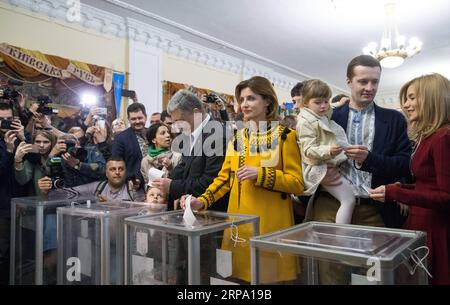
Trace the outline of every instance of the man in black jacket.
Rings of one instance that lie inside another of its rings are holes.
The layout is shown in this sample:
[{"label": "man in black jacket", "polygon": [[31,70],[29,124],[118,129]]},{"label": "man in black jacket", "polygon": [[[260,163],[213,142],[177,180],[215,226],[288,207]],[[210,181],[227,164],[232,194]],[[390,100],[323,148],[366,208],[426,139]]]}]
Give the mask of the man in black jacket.
[{"label": "man in black jacket", "polygon": [[9,127],[0,129],[0,285],[7,284],[9,280],[9,266],[10,224],[11,198],[20,195],[19,190],[14,177],[14,155],[16,147],[21,140],[25,140],[23,133],[23,127],[19,121],[14,119],[12,105],[0,102],[0,122],[3,122],[2,126],[12,125]]},{"label": "man in black jacket", "polygon": [[[180,90],[173,96],[168,105],[167,110],[173,120],[173,125],[182,130],[182,134],[176,138],[172,145],[172,149],[180,148],[183,156],[180,162],[174,169],[170,179],[164,178],[154,180],[152,184],[160,188],[169,194],[169,209],[173,207],[173,202],[185,194],[191,194],[195,196],[200,196],[207,189],[219,172],[224,161],[226,144],[225,142],[225,126],[219,122],[212,120],[205,110],[203,104],[196,95],[186,90]],[[228,203],[228,196],[226,196],[214,204],[211,209],[221,211],[226,211]]]},{"label": "man in black jacket", "polygon": [[142,158],[144,158],[147,154],[147,139],[145,133],[145,125],[147,118],[145,106],[139,103],[134,103],[128,106],[127,111],[128,118],[130,125],[130,127],[119,134],[115,137],[112,146],[112,157],[119,157],[125,160],[127,171],[127,180],[137,180],[138,184],[144,181],[140,172]]}]

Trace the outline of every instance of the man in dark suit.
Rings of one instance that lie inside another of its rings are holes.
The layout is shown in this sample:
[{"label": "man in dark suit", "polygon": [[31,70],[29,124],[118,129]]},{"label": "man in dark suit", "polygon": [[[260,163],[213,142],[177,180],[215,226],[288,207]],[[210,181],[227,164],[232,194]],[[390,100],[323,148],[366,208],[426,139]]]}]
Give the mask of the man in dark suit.
[{"label": "man in dark suit", "polygon": [[[398,111],[377,106],[374,101],[381,75],[381,65],[374,57],[366,55],[362,55],[353,59],[349,64],[347,70],[347,83],[351,91],[350,103],[334,109],[332,119],[345,129],[350,146],[344,148],[348,159],[341,167],[342,173],[351,180],[357,191],[356,200],[356,205],[353,212],[352,224],[374,226],[400,227],[402,223],[399,205],[390,203],[380,204],[369,198],[368,189],[406,179],[410,176],[409,163],[412,149],[407,134],[407,124],[402,114]],[[336,213],[340,205],[339,201],[320,188],[314,202],[312,218],[317,221],[326,222],[335,222]],[[330,268],[320,268],[321,283],[347,283],[347,279],[339,277],[339,272],[332,272]],[[329,169],[335,173],[324,183],[339,184],[341,179],[337,168]]]},{"label": "man in dark suit", "polygon": [[119,157],[125,160],[127,172],[127,180],[133,180],[136,184],[144,181],[140,171],[142,158],[147,155],[147,139],[145,133],[145,124],[147,119],[146,110],[144,105],[136,102],[137,103],[130,104],[127,109],[128,120],[130,124],[130,127],[119,134],[115,137],[112,146],[112,157]]},{"label": "man in dark suit", "polygon": [[[167,107],[167,111],[171,115],[173,122],[172,126],[183,131],[174,141],[172,145],[172,150],[180,150],[176,147],[181,148],[182,158],[180,162],[174,169],[171,175],[171,179],[167,178],[156,179],[151,183],[169,193],[169,208],[172,208],[173,202],[185,194],[191,194],[194,196],[200,196],[207,189],[219,172],[222,166],[224,160],[226,144],[225,142],[225,129],[224,125],[217,121],[211,120],[210,116],[206,112],[203,104],[198,97],[189,91],[185,90],[179,90],[171,99]],[[228,203],[228,195],[211,207],[212,210],[226,211]]]}]

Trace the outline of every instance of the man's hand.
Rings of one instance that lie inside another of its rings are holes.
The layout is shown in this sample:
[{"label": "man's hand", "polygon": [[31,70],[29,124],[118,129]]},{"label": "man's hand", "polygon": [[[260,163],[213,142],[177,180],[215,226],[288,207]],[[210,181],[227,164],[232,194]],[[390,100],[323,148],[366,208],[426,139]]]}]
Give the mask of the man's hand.
[{"label": "man's hand", "polygon": [[334,186],[338,186],[342,184],[341,177],[341,175],[338,168],[330,165],[328,165],[327,168],[327,173],[321,183],[325,184],[323,185]]},{"label": "man's hand", "polygon": [[47,195],[52,188],[52,179],[46,176],[38,180],[38,186],[40,190],[43,194]]},{"label": "man's hand", "polygon": [[241,167],[237,170],[236,175],[239,181],[250,180],[257,180],[258,170],[258,168],[257,167],[249,166],[244,166],[242,167]]},{"label": "man's hand", "polygon": [[47,116],[43,115],[45,114],[37,113],[33,113],[33,118],[35,122],[40,124],[43,128],[52,128],[51,123]]},{"label": "man's hand", "polygon": [[108,201],[108,198],[104,195],[99,195],[98,197],[100,202],[104,202]]},{"label": "man's hand", "polygon": [[63,156],[62,157],[65,161],[65,162],[69,167],[74,168],[75,166],[80,164],[81,162],[80,160],[74,157],[69,153],[65,153],[61,155]]},{"label": "man's hand", "polygon": [[[190,205],[192,210],[198,210],[203,208],[204,206],[203,202],[198,199],[195,197],[191,196],[191,198]],[[188,195],[183,195],[180,199],[180,207],[183,209],[185,209],[186,199]]]},{"label": "man's hand", "polygon": [[14,127],[14,128],[17,133],[17,138],[21,141],[25,141],[24,130],[24,126],[22,125],[20,120],[16,119],[12,121],[11,126]]},{"label": "man's hand", "polygon": [[168,194],[170,190],[170,185],[172,181],[172,179],[166,178],[158,178],[154,180],[150,183],[155,187],[156,187],[163,191],[164,193]]},{"label": "man's hand", "polygon": [[57,142],[57,143],[52,149],[49,155],[49,157],[54,157],[58,156],[62,153],[66,152],[67,147],[65,143],[64,144],[64,140],[61,140]]},{"label": "man's hand", "polygon": [[136,178],[136,179],[129,180],[128,183],[129,183],[128,185],[129,189],[136,191],[139,190],[141,183],[141,181],[140,180]]},{"label": "man's hand", "polygon": [[107,132],[106,128],[101,128],[98,126],[90,126],[86,131],[86,135],[88,135],[88,134],[92,136],[94,144],[99,144],[105,142],[107,138]]},{"label": "man's hand", "polygon": [[6,143],[6,147],[8,152],[12,154],[14,151],[15,146],[15,142],[17,139],[17,131],[13,130],[10,130],[6,132],[4,139]]},{"label": "man's hand", "polygon": [[357,162],[361,164],[366,160],[369,152],[367,147],[362,145],[350,145],[352,146],[348,146],[345,150],[345,153],[348,158],[356,161]]},{"label": "man's hand", "polygon": [[370,194],[370,198],[371,198],[377,201],[384,202],[385,202],[385,186],[383,185],[373,189],[369,189]]},{"label": "man's hand", "polygon": [[22,162],[24,157],[32,148],[32,144],[28,144],[25,142],[21,142],[18,146],[16,150],[15,158],[15,162],[17,163],[21,163]]}]

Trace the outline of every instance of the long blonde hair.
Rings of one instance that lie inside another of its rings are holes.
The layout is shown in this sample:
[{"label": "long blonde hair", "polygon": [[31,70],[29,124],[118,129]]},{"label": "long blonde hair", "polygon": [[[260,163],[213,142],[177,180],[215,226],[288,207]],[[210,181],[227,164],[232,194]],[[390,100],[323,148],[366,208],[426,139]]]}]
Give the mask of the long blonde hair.
[{"label": "long blonde hair", "polygon": [[421,138],[426,138],[445,125],[450,124],[450,81],[445,77],[437,73],[432,73],[434,74],[425,75],[412,79],[402,86],[399,97],[400,97],[400,103],[403,111],[406,116],[406,112],[404,105],[407,99],[407,91],[410,86],[414,86],[416,93],[416,110],[418,114],[418,120],[414,122],[409,122],[410,136],[416,141]]}]

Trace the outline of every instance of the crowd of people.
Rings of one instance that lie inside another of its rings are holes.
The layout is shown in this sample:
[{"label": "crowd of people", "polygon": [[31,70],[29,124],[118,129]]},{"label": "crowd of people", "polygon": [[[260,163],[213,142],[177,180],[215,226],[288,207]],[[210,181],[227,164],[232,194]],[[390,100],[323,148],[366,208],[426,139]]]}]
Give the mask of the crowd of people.
[{"label": "crowd of people", "polygon": [[[428,234],[427,245],[430,251],[428,266],[433,284],[450,284],[450,162],[446,155],[450,148],[450,81],[438,73],[413,78],[401,88],[399,97],[402,112],[381,107],[374,103],[382,72],[379,62],[371,56],[361,55],[351,60],[347,69],[347,84],[351,95],[332,96],[331,88],[322,80],[314,79],[298,83],[291,91],[296,116],[280,117],[278,99],[272,84],[268,79],[257,75],[236,85],[235,96],[239,113],[227,113],[220,97],[215,98],[220,114],[210,114],[205,98],[187,90],[179,90],[171,99],[165,111],[148,116],[146,106],[136,101],[127,107],[128,129],[125,121],[117,119],[110,123],[101,118],[96,107],[92,108],[83,122],[66,130],[59,130],[51,125],[51,118],[31,110],[32,115],[28,123],[20,119],[11,103],[0,102],[0,251],[1,283],[8,283],[11,197],[38,196],[51,199],[67,196],[95,195],[102,201],[117,200],[144,201],[155,204],[166,204],[168,210],[184,208],[189,194],[191,207],[196,210],[211,210],[260,216],[260,235],[280,230],[304,221],[315,221],[422,230]],[[243,281],[250,281],[250,252],[248,247],[231,247],[231,238],[224,236],[221,248],[233,251],[233,276]],[[277,281],[292,281],[298,274],[294,257],[281,258],[274,255],[273,261],[278,267]],[[348,274],[325,263],[319,265],[320,283],[349,283]],[[249,227],[240,230],[239,236],[247,240],[252,234]]]}]

